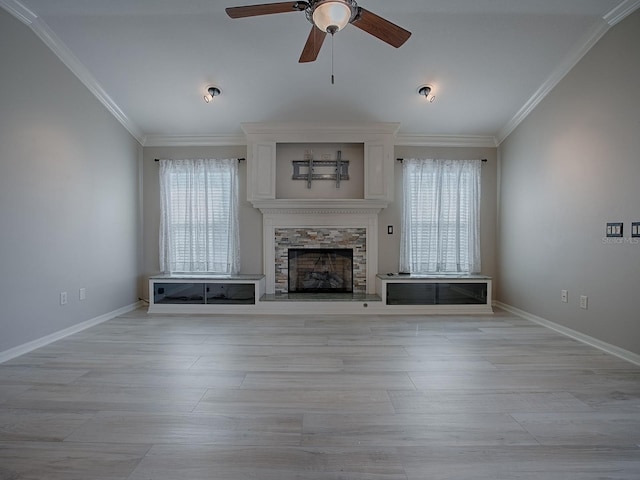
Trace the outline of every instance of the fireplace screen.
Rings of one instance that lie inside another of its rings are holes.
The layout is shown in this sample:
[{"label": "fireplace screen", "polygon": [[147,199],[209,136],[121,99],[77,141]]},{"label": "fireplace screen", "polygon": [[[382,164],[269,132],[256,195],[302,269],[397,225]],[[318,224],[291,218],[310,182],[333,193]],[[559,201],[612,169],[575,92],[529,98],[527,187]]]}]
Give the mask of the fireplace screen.
[{"label": "fireplace screen", "polygon": [[320,293],[343,292],[353,292],[353,249],[288,249],[288,293]]}]

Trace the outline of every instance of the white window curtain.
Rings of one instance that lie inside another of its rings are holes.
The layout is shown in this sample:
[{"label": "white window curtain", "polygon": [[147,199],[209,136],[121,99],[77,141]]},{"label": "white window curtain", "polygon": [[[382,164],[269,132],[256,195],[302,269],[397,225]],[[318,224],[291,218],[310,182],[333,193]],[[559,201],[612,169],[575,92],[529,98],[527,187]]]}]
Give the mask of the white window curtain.
[{"label": "white window curtain", "polygon": [[412,273],[476,273],[481,271],[480,246],[480,194],[481,160],[404,159],[403,164],[403,185],[404,189],[403,216],[401,235],[400,271]]},{"label": "white window curtain", "polygon": [[190,159],[188,160],[160,160],[161,223],[160,228],[160,269],[166,273],[238,273],[240,268],[238,214],[238,159]]}]

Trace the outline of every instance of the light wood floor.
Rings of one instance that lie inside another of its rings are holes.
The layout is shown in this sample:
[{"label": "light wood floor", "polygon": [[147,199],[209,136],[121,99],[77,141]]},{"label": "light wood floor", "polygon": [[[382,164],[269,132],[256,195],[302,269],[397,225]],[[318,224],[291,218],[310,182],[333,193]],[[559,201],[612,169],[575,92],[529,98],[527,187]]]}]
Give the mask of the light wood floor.
[{"label": "light wood floor", "polygon": [[475,479],[580,480],[640,478],[640,368],[500,310],[494,316],[372,317],[325,316],[310,311],[306,317],[208,317],[150,316],[141,310],[117,318],[0,365],[0,479],[129,480],[284,480],[393,479],[412,480]]}]

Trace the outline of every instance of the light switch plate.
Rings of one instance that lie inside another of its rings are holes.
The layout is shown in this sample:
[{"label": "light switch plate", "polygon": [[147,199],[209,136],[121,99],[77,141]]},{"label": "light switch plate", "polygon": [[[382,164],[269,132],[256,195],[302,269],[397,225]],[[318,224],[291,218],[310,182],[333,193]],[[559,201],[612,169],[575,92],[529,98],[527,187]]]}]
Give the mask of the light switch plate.
[{"label": "light switch plate", "polygon": [[621,222],[610,222],[606,224],[606,237],[622,237],[623,235],[623,223]]},{"label": "light switch plate", "polygon": [[633,222],[631,225],[631,236],[634,238],[639,238],[640,236],[640,222]]},{"label": "light switch plate", "polygon": [[580,308],[584,309],[588,309],[588,297],[584,295],[581,295],[580,298]]}]

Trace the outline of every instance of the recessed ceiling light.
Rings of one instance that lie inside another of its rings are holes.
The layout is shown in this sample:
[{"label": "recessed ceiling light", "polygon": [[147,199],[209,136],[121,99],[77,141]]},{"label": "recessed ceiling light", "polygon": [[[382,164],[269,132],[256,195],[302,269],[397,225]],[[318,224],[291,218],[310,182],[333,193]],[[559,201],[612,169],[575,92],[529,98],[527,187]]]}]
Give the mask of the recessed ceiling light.
[{"label": "recessed ceiling light", "polygon": [[434,90],[432,85],[427,84],[419,87],[417,91],[418,94],[425,97],[425,98],[429,103],[433,103],[435,100]]},{"label": "recessed ceiling light", "polygon": [[213,97],[217,96],[221,95],[221,90],[217,87],[213,86],[209,86],[204,96],[204,102],[209,103],[215,98]]}]

